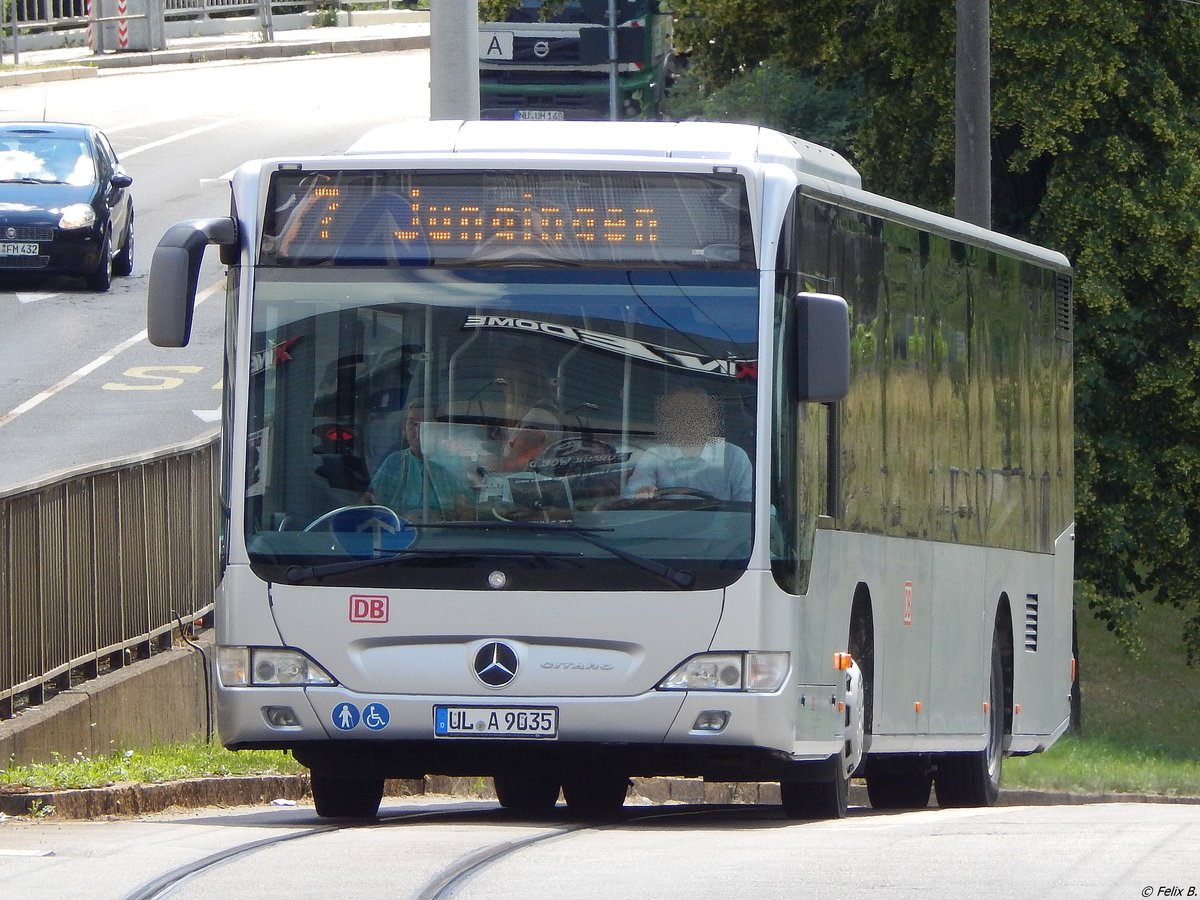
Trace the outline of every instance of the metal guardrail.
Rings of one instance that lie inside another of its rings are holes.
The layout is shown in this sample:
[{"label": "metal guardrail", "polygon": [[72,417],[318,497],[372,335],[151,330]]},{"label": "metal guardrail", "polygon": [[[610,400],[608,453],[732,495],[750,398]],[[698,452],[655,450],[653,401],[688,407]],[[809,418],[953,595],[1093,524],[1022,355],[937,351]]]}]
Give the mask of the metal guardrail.
[{"label": "metal guardrail", "polygon": [[[53,30],[85,27],[88,22],[90,5],[98,0],[8,0],[3,7],[3,27],[7,33],[11,26],[14,7],[18,26],[22,31],[43,28]],[[162,0],[167,21],[187,18],[218,19],[233,17],[259,17],[263,6],[261,0]],[[413,0],[381,0],[367,3],[344,0],[270,0],[271,14],[315,13],[322,8],[364,8],[409,9],[414,6]]]},{"label": "metal guardrail", "polygon": [[177,624],[190,625],[210,611],[216,579],[217,438],[211,437],[142,459],[122,462],[0,495],[0,694],[0,720],[26,706],[39,705],[53,693],[169,647]]},{"label": "metal guardrail", "polygon": [[[6,7],[3,25],[6,30],[11,26],[12,7],[15,3],[18,27],[23,30],[41,28],[54,30],[86,27],[89,17],[89,7],[98,0],[10,0]],[[223,18],[233,16],[256,17],[263,6],[258,0],[164,0],[165,17],[169,20],[187,18]],[[318,7],[318,0],[294,0],[283,2],[271,1],[273,12],[315,12]]]}]

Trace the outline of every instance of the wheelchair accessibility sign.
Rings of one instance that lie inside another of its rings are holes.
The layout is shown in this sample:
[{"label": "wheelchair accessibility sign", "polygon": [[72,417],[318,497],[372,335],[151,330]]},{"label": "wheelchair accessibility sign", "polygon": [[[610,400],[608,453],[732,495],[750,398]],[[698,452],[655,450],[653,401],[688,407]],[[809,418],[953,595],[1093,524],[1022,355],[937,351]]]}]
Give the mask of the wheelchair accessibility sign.
[{"label": "wheelchair accessibility sign", "polygon": [[379,731],[386,727],[390,717],[387,709],[381,704],[375,703],[371,703],[364,708],[362,714],[362,722],[370,731]]},{"label": "wheelchair accessibility sign", "polygon": [[331,716],[334,726],[342,731],[352,731],[361,723],[370,731],[380,731],[386,727],[390,719],[390,715],[386,707],[378,703],[370,703],[360,711],[353,703],[343,702],[335,705]]}]

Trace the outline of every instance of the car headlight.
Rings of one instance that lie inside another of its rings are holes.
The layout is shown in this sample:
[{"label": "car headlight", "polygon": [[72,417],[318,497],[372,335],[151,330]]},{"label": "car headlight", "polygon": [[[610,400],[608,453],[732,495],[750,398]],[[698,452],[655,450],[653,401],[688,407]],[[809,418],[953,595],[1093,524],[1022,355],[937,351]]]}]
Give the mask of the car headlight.
[{"label": "car headlight", "polygon": [[95,211],[89,204],[77,203],[65,207],[61,210],[59,224],[60,229],[66,230],[90,227],[94,225],[96,221]]},{"label": "car headlight", "polygon": [[336,684],[336,680],[324,669],[302,652],[284,648],[222,646],[218,648],[217,659],[219,677],[222,685],[228,687],[261,686],[307,686]]},{"label": "car headlight", "polygon": [[688,659],[659,683],[659,690],[689,690],[767,692],[776,691],[784,684],[789,668],[789,653],[774,651],[756,651],[758,652],[714,653],[699,654]]}]

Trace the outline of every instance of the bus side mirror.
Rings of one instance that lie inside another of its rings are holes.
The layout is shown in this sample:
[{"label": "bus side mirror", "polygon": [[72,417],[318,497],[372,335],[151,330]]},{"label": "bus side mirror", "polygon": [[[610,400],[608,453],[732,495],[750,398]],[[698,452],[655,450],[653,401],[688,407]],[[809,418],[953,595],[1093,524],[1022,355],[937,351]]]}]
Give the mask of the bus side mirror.
[{"label": "bus side mirror", "polygon": [[148,286],[148,307],[147,312],[148,336],[153,345],[163,347],[185,347],[190,339],[199,272],[205,248],[214,243],[225,247],[237,247],[237,231],[235,219],[228,217],[190,220],[175,224],[164,234],[153,254]]},{"label": "bus side mirror", "polygon": [[796,345],[799,349],[797,381],[798,399],[811,402],[834,402],[843,400],[848,392],[850,379],[850,334],[848,305],[843,298],[827,294],[801,293],[795,296]]}]

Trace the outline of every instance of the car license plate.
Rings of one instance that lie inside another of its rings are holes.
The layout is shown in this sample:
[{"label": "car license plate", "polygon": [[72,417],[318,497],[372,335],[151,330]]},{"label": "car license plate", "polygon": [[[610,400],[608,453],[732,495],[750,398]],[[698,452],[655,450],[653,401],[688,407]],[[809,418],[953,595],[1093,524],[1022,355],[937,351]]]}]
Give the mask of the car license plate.
[{"label": "car license plate", "polygon": [[38,243],[24,243],[4,242],[0,244],[0,255],[5,256],[37,256],[40,251],[40,247]]},{"label": "car license plate", "polygon": [[434,706],[435,737],[454,738],[525,738],[556,739],[558,730],[558,708],[469,706]]},{"label": "car license plate", "polygon": [[559,121],[565,119],[565,113],[560,110],[518,110],[515,114],[516,120],[533,121]]}]

